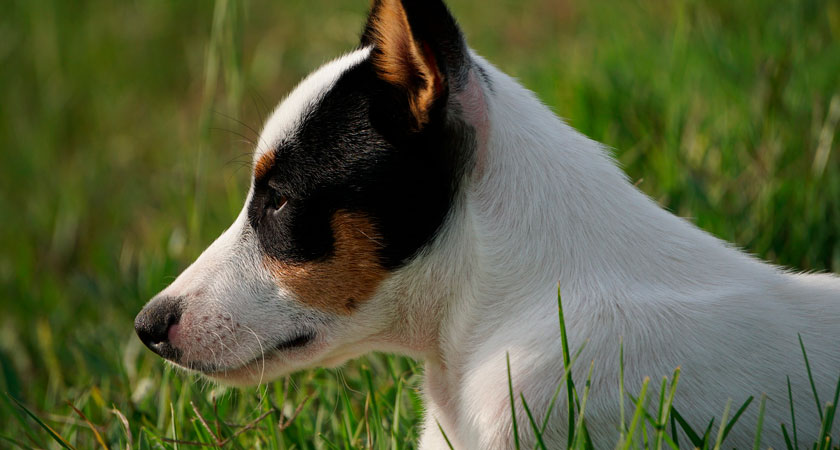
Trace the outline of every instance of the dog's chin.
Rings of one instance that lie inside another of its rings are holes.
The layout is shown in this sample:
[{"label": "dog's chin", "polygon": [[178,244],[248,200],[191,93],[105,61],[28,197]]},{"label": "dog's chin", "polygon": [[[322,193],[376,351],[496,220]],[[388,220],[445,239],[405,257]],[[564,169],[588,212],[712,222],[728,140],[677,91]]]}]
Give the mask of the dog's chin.
[{"label": "dog's chin", "polygon": [[277,352],[254,359],[245,364],[228,367],[220,367],[215,365],[196,362],[189,364],[176,364],[176,366],[201,375],[218,384],[235,387],[250,387],[266,383],[310,366],[303,361],[291,360],[281,353]]},{"label": "dog's chin", "polygon": [[310,348],[303,352],[290,352],[276,351],[251,361],[246,364],[231,368],[223,368],[197,363],[186,366],[179,364],[175,365],[201,375],[220,385],[235,387],[251,387],[270,382],[278,378],[300,371],[317,367],[324,368],[334,368],[342,365],[351,359],[360,356],[363,352],[347,349],[318,352],[324,348],[316,349]]},{"label": "dog's chin", "polygon": [[234,369],[211,371],[199,371],[203,376],[218,384],[223,385],[242,388],[256,386],[269,382],[295,371],[295,369],[288,367],[284,367],[283,363],[265,361],[265,363],[254,363]]},{"label": "dog's chin", "polygon": [[209,362],[205,361],[177,361],[172,363],[176,366],[201,375],[219,384],[237,387],[247,387],[262,384],[303,369],[320,365],[318,356],[327,344],[321,339],[315,339],[315,333],[304,333],[294,337],[280,342],[260,355],[256,355],[249,359],[239,358],[234,362],[226,363],[222,361]]}]

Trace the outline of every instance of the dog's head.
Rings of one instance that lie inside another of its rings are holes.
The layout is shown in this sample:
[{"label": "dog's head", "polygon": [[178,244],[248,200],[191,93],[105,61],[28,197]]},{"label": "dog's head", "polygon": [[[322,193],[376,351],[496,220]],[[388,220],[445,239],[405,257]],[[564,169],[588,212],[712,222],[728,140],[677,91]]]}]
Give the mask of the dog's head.
[{"label": "dog's head", "polygon": [[150,349],[181,366],[232,384],[251,384],[305,367],[336,364],[377,347],[376,338],[400,319],[392,306],[395,292],[382,287],[423,254],[442,232],[464,181],[475,167],[477,139],[475,116],[482,114],[483,88],[457,25],[441,1],[375,0],[359,49],[323,66],[304,80],[279,106],[265,125],[255,156],[251,190],[238,219],[179,278],[147,304],[134,323],[139,337]]}]

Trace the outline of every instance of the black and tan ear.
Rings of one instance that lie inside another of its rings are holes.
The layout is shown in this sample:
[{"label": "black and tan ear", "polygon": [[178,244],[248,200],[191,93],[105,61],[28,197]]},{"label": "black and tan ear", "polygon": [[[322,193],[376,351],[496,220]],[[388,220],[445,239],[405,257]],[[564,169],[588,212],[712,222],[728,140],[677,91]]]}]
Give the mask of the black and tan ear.
[{"label": "black and tan ear", "polygon": [[373,46],[372,61],[379,77],[404,91],[407,96],[409,108],[418,128],[422,128],[428,121],[430,112],[436,105],[446,101],[450,89],[457,85],[460,76],[466,69],[466,47],[460,30],[454,18],[441,0],[374,0],[364,33],[361,38],[361,46]]}]

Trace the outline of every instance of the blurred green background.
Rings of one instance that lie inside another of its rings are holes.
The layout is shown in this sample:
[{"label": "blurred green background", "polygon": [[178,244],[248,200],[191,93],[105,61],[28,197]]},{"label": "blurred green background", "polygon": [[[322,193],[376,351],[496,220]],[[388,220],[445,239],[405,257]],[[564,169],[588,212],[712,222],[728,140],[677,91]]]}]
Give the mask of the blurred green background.
[{"label": "blurred green background", "polygon": [[[205,1],[95,1],[6,0],[0,4],[0,386],[81,448],[93,447],[93,434],[65,402],[75,403],[116,442],[125,439],[111,407],[127,414],[133,434],[163,434],[171,418],[193,417],[184,403],[213,391],[213,387],[175,373],[138,344],[132,329],[133,314],[182,270],[236,217],[248,188],[250,152],[263,118],[298,80],[321,63],[355,46],[368,8],[367,0]],[[533,90],[574,127],[616,149],[618,159],[640,188],[679,215],[692,218],[699,226],[770,261],[806,271],[840,271],[840,2],[833,0],[654,1],[622,0],[451,0],[450,4],[472,47]],[[352,363],[343,371],[316,371],[290,380],[299,393],[320,382],[319,395],[303,412],[298,437],[280,438],[281,444],[306,447],[306,433],[321,432],[331,439],[343,425],[331,413],[366,414],[367,386],[407,407],[386,415],[403,420],[399,446],[412,440],[419,407],[412,361],[378,357]],[[0,435],[33,446],[54,446],[6,395],[0,402]],[[252,391],[224,394],[231,416],[248,418],[261,404]],[[269,386],[271,393],[288,387],[288,382]],[[166,406],[172,397],[180,409]]]}]

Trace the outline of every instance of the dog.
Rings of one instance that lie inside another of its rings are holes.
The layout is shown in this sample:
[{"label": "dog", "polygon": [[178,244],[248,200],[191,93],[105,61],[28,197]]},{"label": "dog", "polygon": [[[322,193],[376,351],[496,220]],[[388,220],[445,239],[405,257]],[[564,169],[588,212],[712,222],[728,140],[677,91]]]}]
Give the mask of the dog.
[{"label": "dog", "polygon": [[[656,380],[682,367],[675,407],[695,430],[721,414],[728,398],[738,405],[752,395],[767,394],[763,444],[784,445],[779,423],[789,423],[788,376],[800,439],[817,435],[820,424],[797,336],[805,342],[819,398],[831,400],[840,369],[840,278],[827,274],[797,274],[759,261],[664,210],[630,183],[605,147],[570,128],[530,92],[471,50],[442,0],[375,0],[357,48],[311,73],[280,103],[265,125],[255,151],[252,182],[245,204],[235,222],[183,273],[144,307],[135,320],[136,332],[146,347],[177,365],[231,386],[252,385],[306,368],[337,365],[371,351],[393,352],[424,360],[425,419],[420,448],[448,448],[442,429],[455,448],[498,449],[514,447],[507,358],[518,424],[529,423],[518,394],[541,421],[565,372],[556,298],[560,287],[570,349],[583,348],[572,373],[580,385],[593,364],[585,421],[596,449],[618,442],[620,353],[623,341],[625,390],[637,396],[645,376]],[[565,445],[568,424],[561,394],[542,437],[550,449]],[[753,404],[731,430],[727,445],[751,447],[758,413]],[[519,425],[520,443],[533,446],[536,437],[528,426]]]}]

